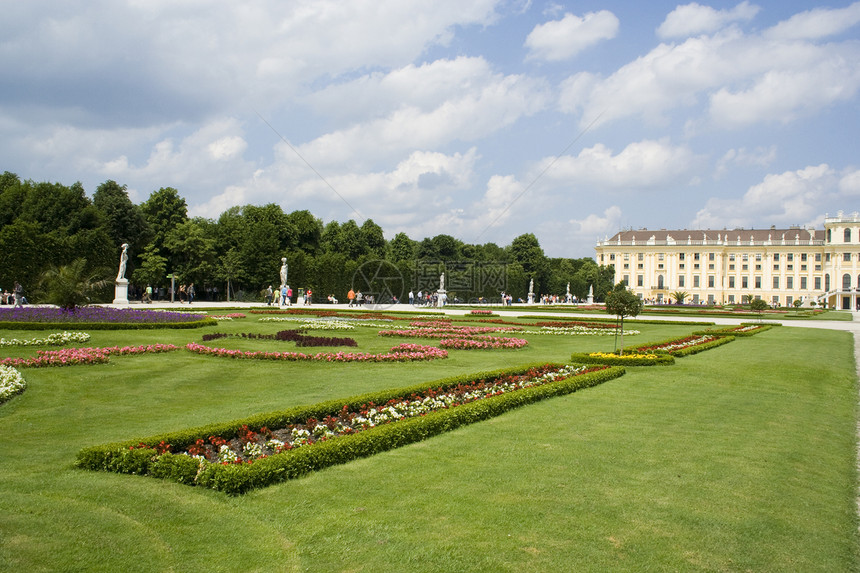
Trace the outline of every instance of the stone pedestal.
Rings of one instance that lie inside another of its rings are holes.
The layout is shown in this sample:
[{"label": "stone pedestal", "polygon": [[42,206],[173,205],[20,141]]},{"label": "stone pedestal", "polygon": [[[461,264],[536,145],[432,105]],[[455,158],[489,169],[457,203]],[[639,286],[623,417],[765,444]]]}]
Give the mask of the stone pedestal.
[{"label": "stone pedestal", "polygon": [[444,289],[440,289],[436,291],[437,297],[436,307],[442,307],[446,304],[447,298],[447,291]]},{"label": "stone pedestal", "polygon": [[112,304],[122,304],[127,305],[129,304],[128,295],[128,280],[123,278],[116,280],[115,287],[115,297]]}]

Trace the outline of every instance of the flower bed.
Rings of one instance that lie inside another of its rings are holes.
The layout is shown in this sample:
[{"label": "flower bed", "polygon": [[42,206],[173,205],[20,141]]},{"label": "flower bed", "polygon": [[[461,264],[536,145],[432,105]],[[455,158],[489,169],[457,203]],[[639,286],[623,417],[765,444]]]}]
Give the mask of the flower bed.
[{"label": "flower bed", "polygon": [[353,338],[323,337],[309,336],[301,333],[297,330],[285,330],[272,334],[267,334],[245,333],[238,334],[226,333],[212,333],[206,334],[202,337],[204,342],[207,342],[218,339],[236,337],[234,338],[257,339],[284,341],[291,342],[295,342],[298,347],[344,346],[353,347],[357,347],[357,343]]},{"label": "flower bed", "polygon": [[23,340],[19,339],[8,339],[0,338],[0,347],[5,346],[60,346],[71,343],[84,343],[90,341],[90,334],[83,332],[73,332],[63,331],[65,332],[51,334],[44,338],[28,339]]},{"label": "flower bed", "polygon": [[571,361],[589,364],[624,365],[625,366],[641,366],[670,365],[674,364],[674,357],[669,354],[643,353],[632,352],[628,354],[619,355],[614,353],[594,352],[590,353],[575,353],[571,355]]},{"label": "flower bed", "polygon": [[0,365],[0,405],[19,393],[24,391],[26,384],[24,378],[17,369],[4,365]]},{"label": "flower bed", "polygon": [[[619,333],[614,327],[608,328],[603,327],[597,328],[593,328],[582,326],[567,326],[563,327],[551,326],[544,326],[538,331],[527,331],[528,334],[555,335],[583,335],[606,336],[613,336]],[[623,331],[625,336],[640,334],[640,331],[631,329]]]},{"label": "flower bed", "polygon": [[160,353],[178,350],[178,346],[167,344],[156,344],[137,346],[94,348],[71,348],[52,351],[37,351],[37,356],[29,358],[10,358],[0,359],[0,365],[11,366],[17,368],[57,366],[69,366],[85,364],[100,364],[108,362],[109,356],[113,354],[120,355],[130,355],[148,353]]},{"label": "flower bed", "polygon": [[464,349],[516,349],[524,347],[528,345],[528,341],[524,339],[505,337],[499,337],[482,336],[478,337],[463,337],[440,339],[440,346],[443,348],[466,350]]},{"label": "flower bed", "polygon": [[236,494],[297,477],[309,472],[403,446],[462,426],[493,417],[520,406],[599,384],[624,374],[622,368],[571,368],[558,365],[539,365],[452,378],[433,383],[357,396],[174,433],[87,448],[78,453],[76,464],[83,468],[153,476]]},{"label": "flower bed", "polygon": [[775,325],[771,324],[754,324],[742,323],[741,325],[716,329],[711,329],[703,331],[697,331],[692,334],[704,335],[723,336],[739,336],[743,337],[750,336],[769,330]]},{"label": "flower bed", "polygon": [[486,334],[496,332],[519,332],[524,328],[510,326],[488,327],[449,326],[440,326],[426,327],[398,330],[383,330],[378,332],[379,336],[405,337],[426,338],[446,338],[460,336],[470,336]]},{"label": "flower bed", "polygon": [[474,309],[470,311],[467,315],[472,315],[493,316],[497,316],[492,310],[486,309]]},{"label": "flower bed", "polygon": [[119,309],[95,306],[77,307],[73,312],[54,307],[29,306],[22,308],[0,308],[0,329],[16,329],[39,330],[67,328],[71,324],[90,330],[97,329],[193,328],[218,324],[214,319],[194,314],[156,310]]},{"label": "flower bed", "polygon": [[246,315],[242,313],[230,313],[225,315],[210,315],[210,318],[220,321],[230,320],[237,319],[246,318]]},{"label": "flower bed", "polygon": [[249,359],[295,361],[355,362],[406,362],[420,360],[429,360],[447,358],[447,351],[431,346],[425,346],[413,344],[401,344],[391,348],[388,353],[375,354],[365,353],[318,353],[313,355],[294,352],[276,352],[232,350],[221,348],[212,348],[190,342],[186,347],[190,351],[203,355],[239,359]]},{"label": "flower bed", "polygon": [[735,337],[729,336],[698,335],[694,334],[689,336],[665,340],[660,342],[637,346],[630,348],[630,352],[641,352],[664,353],[670,354],[676,357],[681,357],[694,354],[717,347],[732,341]]}]

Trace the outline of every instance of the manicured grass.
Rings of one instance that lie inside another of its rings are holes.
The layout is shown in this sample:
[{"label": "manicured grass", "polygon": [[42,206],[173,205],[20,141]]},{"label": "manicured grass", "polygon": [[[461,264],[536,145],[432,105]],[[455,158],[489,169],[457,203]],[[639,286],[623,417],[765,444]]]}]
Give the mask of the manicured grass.
[{"label": "manicured grass", "polygon": [[[23,370],[28,390],[0,407],[0,570],[19,571],[549,571],[737,571],[848,571],[858,569],[855,448],[857,390],[851,337],[847,333],[782,327],[677,361],[674,367],[629,369],[625,376],[585,391],[535,404],[433,439],[237,497],[148,478],[73,469],[75,453],[83,447],[458,374],[540,360],[563,361],[573,352],[613,349],[613,337],[531,336],[528,348],[511,351],[452,351],[449,360],[403,364],[328,364],[240,361],[197,356],[182,350],[168,355],[113,357],[108,365]],[[93,332],[89,346],[158,342],[178,344],[200,340],[204,332],[274,332],[290,325],[261,323],[252,316],[196,331]],[[360,351],[377,352],[411,339],[378,338],[372,328],[321,335],[355,337]],[[636,325],[642,334],[624,338],[630,346],[686,334],[699,327]],[[288,343],[217,340],[224,347],[295,349]],[[23,356],[35,350],[3,348],[0,356]],[[33,332],[9,332],[2,336],[34,337]]]}]

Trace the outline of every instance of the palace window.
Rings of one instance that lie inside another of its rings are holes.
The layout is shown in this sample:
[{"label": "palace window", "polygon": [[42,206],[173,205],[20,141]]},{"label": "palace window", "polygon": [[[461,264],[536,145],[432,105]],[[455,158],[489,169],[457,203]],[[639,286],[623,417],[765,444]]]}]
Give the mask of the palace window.
[{"label": "palace window", "polygon": [[847,228],[844,231],[844,242],[849,243],[847,242],[851,242],[851,229]]},{"label": "palace window", "polygon": [[743,276],[742,278],[741,276],[741,288],[743,289],[747,289],[749,285],[747,276]]},{"label": "palace window", "polygon": [[708,287],[710,288],[714,288],[715,284],[715,276],[713,275],[709,275],[708,278]]},{"label": "palace window", "polygon": [[755,287],[756,289],[760,289],[761,287],[761,276],[755,276]]},{"label": "palace window", "polygon": [[778,276],[774,276],[773,279],[773,289],[779,289],[779,278]]},{"label": "palace window", "polygon": [[735,276],[729,276],[729,288],[733,289],[734,287],[735,289]]},{"label": "palace window", "polygon": [[787,277],[786,278],[786,288],[789,289],[793,289],[793,278],[795,277],[789,276]]},{"label": "palace window", "polygon": [[694,275],[693,278],[693,288],[699,288],[700,286],[700,276],[698,275]]},{"label": "palace window", "polygon": [[800,289],[803,290],[807,290],[808,284],[807,277],[800,277]]}]

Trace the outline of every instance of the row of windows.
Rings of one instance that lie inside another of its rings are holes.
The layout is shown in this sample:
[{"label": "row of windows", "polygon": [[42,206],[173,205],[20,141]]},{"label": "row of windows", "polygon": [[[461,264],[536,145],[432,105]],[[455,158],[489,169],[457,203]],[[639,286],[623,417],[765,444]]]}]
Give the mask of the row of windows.
[{"label": "row of windows", "polygon": [[[762,254],[758,253],[751,255],[747,253],[741,254],[730,253],[728,256],[730,262],[739,259],[743,261],[747,261],[754,256],[757,262],[762,262]],[[795,253],[785,253],[785,259],[790,262],[795,258]],[[849,251],[843,254],[843,260],[850,261],[853,256]],[[814,253],[814,259],[817,263],[822,261],[822,253]],[[802,262],[808,261],[808,253],[800,253],[799,257]],[[707,253],[707,260],[711,261],[715,261],[715,252]],[[773,261],[780,261],[781,256],[780,253],[772,253]],[[681,262],[686,260],[686,253],[678,253],[678,258]],[[693,253],[692,259],[695,261],[701,260],[700,253]],[[624,261],[630,261],[630,253],[623,253],[622,257]],[[665,253],[657,253],[658,260],[662,262],[665,258]],[[616,261],[616,253],[609,253],[609,261]],[[637,253],[637,261],[644,261],[644,253]],[[829,263],[831,253],[826,253],[826,259]],[[857,257],[860,258],[860,253]]]},{"label": "row of windows", "polygon": [[[750,288],[750,277],[742,276],[738,282],[735,276],[728,276],[728,288],[733,289],[737,288],[746,289]],[[843,289],[851,289],[851,276],[846,273],[843,277]],[[762,276],[753,276],[753,288],[762,289]],[[807,290],[809,282],[807,277],[800,277],[799,290]],[[656,289],[668,288],[662,275],[658,275]],[[692,288],[701,288],[701,277],[696,275],[692,277]],[[786,277],[785,289],[795,289],[794,277]],[[715,288],[716,277],[708,274],[707,281],[707,288]],[[813,277],[814,290],[821,290],[821,277]],[[685,276],[678,276],[678,289],[687,287]],[[644,287],[644,275],[639,274],[637,278],[637,287]],[[773,289],[780,289],[780,277],[773,277]],[[622,281],[630,285],[629,275],[623,275]],[[829,290],[829,275],[825,277],[826,290]],[[860,276],[858,276],[857,288],[860,288]]]}]

